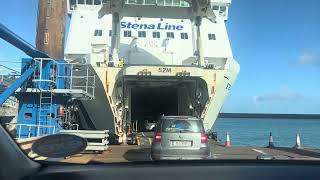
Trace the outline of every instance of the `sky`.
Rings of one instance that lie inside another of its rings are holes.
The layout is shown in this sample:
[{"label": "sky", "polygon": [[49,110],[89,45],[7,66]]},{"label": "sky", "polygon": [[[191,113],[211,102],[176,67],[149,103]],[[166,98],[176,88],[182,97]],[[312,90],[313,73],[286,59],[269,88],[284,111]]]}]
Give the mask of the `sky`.
[{"label": "sky", "polygon": [[[270,0],[266,1],[248,0],[233,0],[229,13],[229,19],[227,23],[228,32],[235,59],[239,62],[241,69],[237,79],[222,109],[222,112],[263,113],[291,113],[320,114],[320,85],[319,81],[320,75],[320,0]],[[12,0],[4,2],[0,8],[0,22],[32,44],[35,45],[37,10],[37,0],[30,0],[26,1],[16,0]],[[20,68],[19,60],[23,57],[28,57],[23,53],[2,40],[0,40],[0,63],[15,68]]]}]

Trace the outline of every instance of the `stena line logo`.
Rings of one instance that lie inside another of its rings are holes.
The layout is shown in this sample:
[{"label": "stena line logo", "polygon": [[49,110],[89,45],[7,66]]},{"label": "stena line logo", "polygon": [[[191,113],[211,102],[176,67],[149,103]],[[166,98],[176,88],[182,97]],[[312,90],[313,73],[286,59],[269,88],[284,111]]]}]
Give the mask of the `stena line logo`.
[{"label": "stena line logo", "polygon": [[166,23],[150,24],[140,24],[128,22],[121,22],[121,28],[132,29],[137,29],[154,30],[183,30],[184,27],[181,25],[174,25]]}]

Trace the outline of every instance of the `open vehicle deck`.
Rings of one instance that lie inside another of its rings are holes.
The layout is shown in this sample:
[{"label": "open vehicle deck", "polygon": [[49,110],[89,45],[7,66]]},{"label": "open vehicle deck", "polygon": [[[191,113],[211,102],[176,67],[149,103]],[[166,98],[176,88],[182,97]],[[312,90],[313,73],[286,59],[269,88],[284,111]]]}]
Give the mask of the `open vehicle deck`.
[{"label": "open vehicle deck", "polygon": [[[314,149],[308,148],[298,149],[286,147],[276,147],[272,148],[262,147],[226,147],[222,144],[216,141],[210,140],[210,146],[212,157],[212,159],[223,160],[228,160],[235,159],[239,160],[244,159],[248,159],[252,160],[257,159],[257,155],[266,154],[273,156],[277,160],[320,160],[320,149]],[[85,153],[67,158],[62,160],[62,162],[73,163],[90,163],[88,162],[97,163],[127,162],[146,161],[151,161],[150,156],[151,147],[150,144],[152,140],[148,135],[145,137],[138,137],[138,145],[110,145],[108,150],[98,154],[92,153]]]}]

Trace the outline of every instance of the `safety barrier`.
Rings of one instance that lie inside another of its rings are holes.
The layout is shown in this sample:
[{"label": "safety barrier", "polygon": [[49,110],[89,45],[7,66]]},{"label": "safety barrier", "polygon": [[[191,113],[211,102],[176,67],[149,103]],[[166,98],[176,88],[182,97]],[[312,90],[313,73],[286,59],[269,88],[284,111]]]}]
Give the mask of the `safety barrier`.
[{"label": "safety barrier", "polygon": [[108,145],[109,141],[108,140],[109,134],[109,130],[98,131],[94,130],[60,130],[60,133],[65,134],[71,134],[79,136],[84,138],[87,139],[88,145],[87,143],[86,151],[104,151],[108,149]]}]

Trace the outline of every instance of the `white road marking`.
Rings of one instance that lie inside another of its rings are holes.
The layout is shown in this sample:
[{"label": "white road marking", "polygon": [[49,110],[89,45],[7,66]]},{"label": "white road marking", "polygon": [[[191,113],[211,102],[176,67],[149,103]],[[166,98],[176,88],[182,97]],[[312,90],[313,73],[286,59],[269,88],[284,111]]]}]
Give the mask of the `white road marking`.
[{"label": "white road marking", "polygon": [[256,149],[252,149],[252,150],[261,154],[266,154],[266,153],[260,150]]}]

